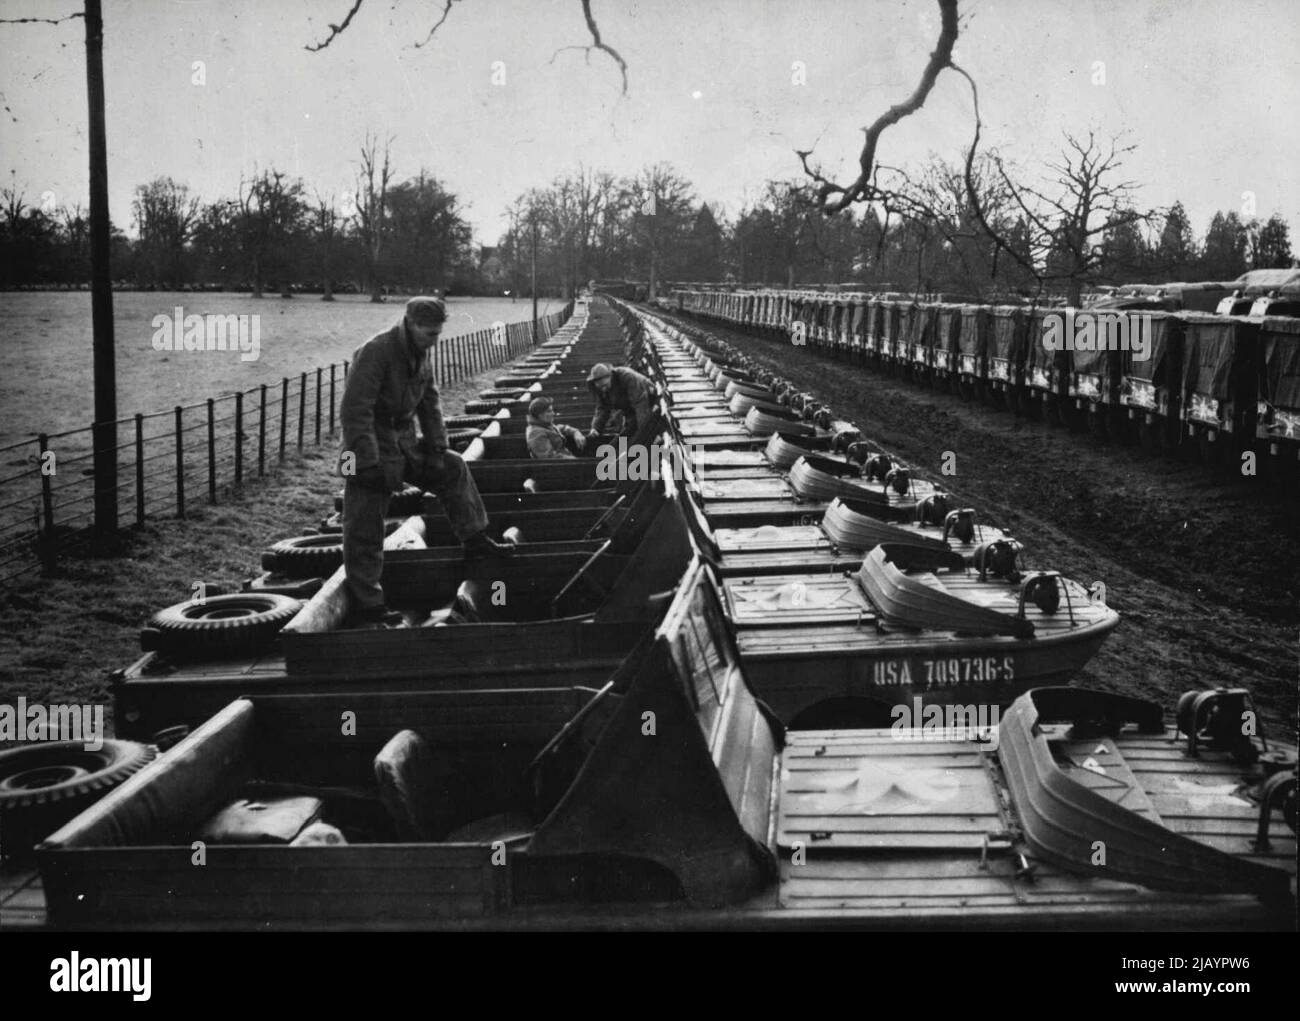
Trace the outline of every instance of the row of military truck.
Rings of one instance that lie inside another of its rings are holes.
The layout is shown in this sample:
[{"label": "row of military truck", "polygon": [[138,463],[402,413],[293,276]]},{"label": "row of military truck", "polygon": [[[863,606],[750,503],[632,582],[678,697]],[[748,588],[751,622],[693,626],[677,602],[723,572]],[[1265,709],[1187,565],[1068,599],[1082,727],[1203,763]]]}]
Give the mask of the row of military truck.
[{"label": "row of military truck", "polygon": [[730,324],[740,330],[778,336],[827,356],[1052,423],[1082,429],[1119,443],[1139,443],[1151,453],[1196,457],[1225,470],[1295,484],[1300,478],[1300,270],[1289,272],[1264,271],[1227,284],[1135,285],[1104,294],[1079,309],[1045,302],[987,303],[927,299],[908,294],[791,290],[744,290],[724,285],[685,285],[659,300],[660,307]]}]

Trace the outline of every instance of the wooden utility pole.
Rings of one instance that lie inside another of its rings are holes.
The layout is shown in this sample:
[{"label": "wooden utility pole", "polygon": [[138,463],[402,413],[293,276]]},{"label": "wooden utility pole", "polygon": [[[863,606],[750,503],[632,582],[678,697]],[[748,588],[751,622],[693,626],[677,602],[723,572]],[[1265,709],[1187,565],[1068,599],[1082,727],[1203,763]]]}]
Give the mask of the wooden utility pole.
[{"label": "wooden utility pole", "polygon": [[532,321],[533,338],[535,344],[538,336],[538,306],[537,283],[537,257],[538,235],[535,208],[530,218],[531,222],[532,247],[531,260]]},{"label": "wooden utility pole", "polygon": [[101,0],[85,0],[87,75],[89,122],[90,235],[94,385],[93,467],[95,488],[94,511],[95,527],[102,532],[117,530],[118,522],[117,495],[117,417],[115,371],[115,350],[110,261],[111,242],[106,151],[105,100],[102,53],[103,31]]}]

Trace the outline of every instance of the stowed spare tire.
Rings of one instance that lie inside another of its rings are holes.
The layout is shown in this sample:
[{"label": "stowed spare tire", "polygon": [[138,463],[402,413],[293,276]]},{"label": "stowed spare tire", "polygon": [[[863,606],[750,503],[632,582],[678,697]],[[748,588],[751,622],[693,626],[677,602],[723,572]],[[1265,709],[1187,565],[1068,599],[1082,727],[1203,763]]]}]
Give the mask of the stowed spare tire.
[{"label": "stowed spare tire", "polygon": [[341,536],[335,534],[294,536],[293,537],[276,542],[262,558],[264,568],[289,578],[329,578],[343,563],[343,546]]},{"label": "stowed spare tire", "polygon": [[448,431],[448,442],[450,447],[457,452],[462,452],[482,433],[482,429],[454,429]]},{"label": "stowed spare tire", "polygon": [[295,616],[302,606],[301,601],[281,594],[248,592],[181,602],[155,613],[141,634],[142,648],[182,658],[201,658],[224,655],[252,654],[267,648],[281,629]]},{"label": "stowed spare tire", "polygon": [[485,414],[469,415],[445,416],[443,421],[447,429],[481,429],[493,422],[493,416]]},{"label": "stowed spare tire", "polygon": [[3,845],[0,850],[7,858],[22,858],[38,840],[43,839],[113,787],[118,785],[157,756],[155,746],[128,741],[105,739],[99,749],[89,750],[80,742],[37,743],[0,752],[0,827],[3,831]]}]

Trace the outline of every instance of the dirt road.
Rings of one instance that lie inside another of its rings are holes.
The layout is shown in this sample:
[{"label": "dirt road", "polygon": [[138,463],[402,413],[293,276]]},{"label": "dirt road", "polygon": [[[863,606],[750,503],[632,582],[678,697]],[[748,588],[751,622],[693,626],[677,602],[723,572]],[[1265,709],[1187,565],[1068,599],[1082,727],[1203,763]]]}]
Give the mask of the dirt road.
[{"label": "dirt road", "polygon": [[[1108,603],[1121,614],[1120,626],[1074,683],[1157,699],[1169,708],[1186,689],[1225,684],[1248,687],[1256,695],[1270,732],[1297,738],[1297,693],[1300,688],[1300,513],[1263,479],[1224,480],[1199,464],[1145,455],[1137,448],[1100,444],[1088,435],[1026,420],[957,397],[831,359],[809,348],[733,330],[711,321],[683,317],[677,321],[705,329],[830,404],[836,417],[854,422],[866,435],[945,486],[988,521],[1009,531],[1027,546],[1023,559],[1029,568],[1054,568],[1083,583],[1105,582]],[[941,476],[938,469],[947,450],[955,454],[955,477]]]}]

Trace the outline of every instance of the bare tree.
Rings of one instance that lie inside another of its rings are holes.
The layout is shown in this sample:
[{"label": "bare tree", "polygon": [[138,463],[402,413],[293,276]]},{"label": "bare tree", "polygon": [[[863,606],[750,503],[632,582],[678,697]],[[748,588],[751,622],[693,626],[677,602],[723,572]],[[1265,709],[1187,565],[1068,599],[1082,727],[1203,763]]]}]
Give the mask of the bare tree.
[{"label": "bare tree", "polygon": [[385,142],[381,159],[378,138],[368,133],[362,148],[354,195],[356,209],[354,216],[358,231],[367,250],[370,300],[377,303],[383,300],[380,272],[380,261],[385,237],[388,190],[392,177],[390,162],[392,136]]},{"label": "bare tree", "polygon": [[185,247],[199,218],[201,204],[198,197],[190,195],[188,187],[164,176],[137,187],[132,207],[139,238],[138,250],[150,271],[151,284],[177,286],[181,281]]},{"label": "bare tree", "polygon": [[[1010,189],[992,155],[980,154],[969,165],[953,163],[933,155],[917,181],[901,194],[904,198],[899,214],[904,220],[917,222],[921,236],[932,241],[927,257],[929,279],[968,294],[981,294],[990,289],[999,290],[1013,280],[1014,260],[1005,260],[1012,265],[999,264],[998,239],[1012,235],[1016,223]],[[907,180],[901,172],[895,172],[897,179]]]},{"label": "bare tree", "polygon": [[1150,222],[1157,210],[1140,211],[1135,207],[1133,182],[1118,179],[1126,157],[1136,146],[1113,139],[1102,143],[1091,129],[1085,139],[1065,132],[1066,143],[1057,160],[1045,165],[1051,177],[1039,188],[1015,184],[999,156],[992,156],[1017,212],[1021,214],[1028,230],[1029,267],[1041,283],[1064,282],[1070,305],[1079,304],[1083,287],[1099,280],[1108,257],[1106,240],[1126,225]]},{"label": "bare tree", "polygon": [[314,195],[312,211],[312,231],[316,245],[322,288],[322,301],[335,301],[333,285],[335,266],[335,253],[339,230],[339,218],[333,195],[323,196],[318,191]]},{"label": "bare tree", "polygon": [[688,227],[695,200],[691,185],[668,164],[659,163],[645,168],[634,178],[627,182],[625,190],[638,213],[644,239],[644,251],[648,272],[648,296],[652,301],[656,296],[660,269],[666,253],[681,241]]},{"label": "bare tree", "polygon": [[0,191],[0,216],[3,216],[3,227],[11,234],[17,234],[28,208],[23,190],[13,187],[7,187]]},{"label": "bare tree", "polygon": [[71,204],[65,204],[60,210],[61,227],[67,244],[67,264],[65,268],[75,283],[89,282],[90,266],[90,227],[88,210],[79,202]]},{"label": "bare tree", "polygon": [[[263,297],[265,283],[272,273],[282,274],[286,271],[285,260],[288,247],[301,230],[306,210],[301,181],[290,179],[283,171],[267,170],[248,181],[241,179],[238,199],[240,235],[245,255],[249,262],[253,284],[253,297]],[[287,288],[288,280],[281,280],[282,290]]]},{"label": "bare tree", "polygon": [[385,243],[389,268],[386,275],[390,284],[420,292],[447,288],[458,268],[463,269],[472,263],[472,228],[462,214],[456,197],[422,167],[416,176],[390,188],[387,196],[386,237]]},{"label": "bare tree", "polygon": [[590,279],[594,252],[602,222],[615,203],[617,181],[608,173],[591,171],[580,165],[575,173],[556,179],[549,188],[537,192],[535,198],[541,223],[544,227],[548,247],[557,253],[561,263],[559,270],[566,296],[572,297],[580,281]]}]

